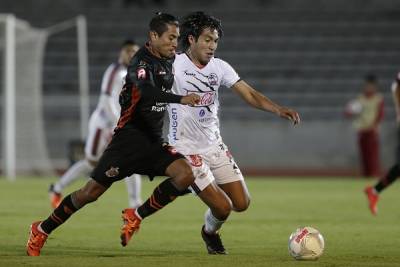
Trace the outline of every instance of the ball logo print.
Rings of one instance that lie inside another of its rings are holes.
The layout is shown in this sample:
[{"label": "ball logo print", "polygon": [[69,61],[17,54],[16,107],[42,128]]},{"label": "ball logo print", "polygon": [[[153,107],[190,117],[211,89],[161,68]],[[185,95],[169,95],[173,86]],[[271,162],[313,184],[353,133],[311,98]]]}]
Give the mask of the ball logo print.
[{"label": "ball logo print", "polygon": [[325,245],[324,239],[320,232],[316,229],[311,227],[300,227],[294,232],[290,235],[288,245],[289,253],[294,259],[299,260],[317,260],[323,253]]}]

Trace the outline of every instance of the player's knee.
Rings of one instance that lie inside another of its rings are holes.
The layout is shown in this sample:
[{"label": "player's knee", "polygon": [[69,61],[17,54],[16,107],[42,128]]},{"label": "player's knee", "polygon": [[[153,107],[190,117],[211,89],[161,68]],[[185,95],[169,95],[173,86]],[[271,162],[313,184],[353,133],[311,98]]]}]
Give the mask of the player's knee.
[{"label": "player's knee", "polygon": [[83,201],[82,205],[83,204],[87,204],[93,202],[97,200],[99,196],[96,192],[95,190],[91,190],[87,188],[84,188],[80,190],[80,196]]},{"label": "player's knee", "polygon": [[106,189],[99,184],[93,180],[89,180],[89,182],[82,188],[78,191],[79,197],[81,204],[86,205],[85,204],[93,202],[97,200]]},{"label": "player's knee", "polygon": [[216,215],[220,220],[226,220],[229,216],[232,208],[230,203],[226,201],[226,202],[219,203],[218,206],[213,209],[212,208],[212,213]]},{"label": "player's knee", "polygon": [[242,212],[248,209],[248,208],[250,204],[250,199],[242,199],[244,200],[234,203],[233,208],[236,212]]}]

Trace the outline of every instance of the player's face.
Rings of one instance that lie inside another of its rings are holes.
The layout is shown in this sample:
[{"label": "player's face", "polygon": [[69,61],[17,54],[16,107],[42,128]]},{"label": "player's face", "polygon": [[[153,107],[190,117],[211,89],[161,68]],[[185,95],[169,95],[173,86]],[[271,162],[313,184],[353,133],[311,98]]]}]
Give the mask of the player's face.
[{"label": "player's face", "polygon": [[123,47],[120,52],[120,61],[123,65],[127,66],[129,63],[131,59],[136,53],[139,49],[139,46],[137,45],[127,45]]},{"label": "player's face", "polygon": [[175,55],[178,42],[179,33],[179,29],[180,28],[175,25],[168,24],[167,27],[168,27],[166,31],[161,34],[161,36],[154,32],[150,35],[152,43],[155,49],[162,57],[171,58]]},{"label": "player's face", "polygon": [[205,65],[210,61],[214,54],[218,46],[219,36],[218,31],[214,29],[205,28],[196,42],[193,37],[189,37],[190,47],[191,53],[195,60],[199,62],[200,64]]},{"label": "player's face", "polygon": [[377,90],[377,88],[375,84],[371,83],[366,83],[365,87],[364,88],[364,94],[367,96],[371,96],[375,94]]}]

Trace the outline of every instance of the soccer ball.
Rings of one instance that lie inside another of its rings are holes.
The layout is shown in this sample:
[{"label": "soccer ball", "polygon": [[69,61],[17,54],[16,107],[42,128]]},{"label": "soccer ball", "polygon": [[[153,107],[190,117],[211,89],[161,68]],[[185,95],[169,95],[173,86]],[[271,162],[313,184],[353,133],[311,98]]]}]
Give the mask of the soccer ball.
[{"label": "soccer ball", "polygon": [[289,238],[288,247],[290,255],[297,260],[317,260],[322,254],[324,250],[324,246],[325,244],[324,239],[320,232],[316,229],[311,227],[301,227],[291,234]]}]

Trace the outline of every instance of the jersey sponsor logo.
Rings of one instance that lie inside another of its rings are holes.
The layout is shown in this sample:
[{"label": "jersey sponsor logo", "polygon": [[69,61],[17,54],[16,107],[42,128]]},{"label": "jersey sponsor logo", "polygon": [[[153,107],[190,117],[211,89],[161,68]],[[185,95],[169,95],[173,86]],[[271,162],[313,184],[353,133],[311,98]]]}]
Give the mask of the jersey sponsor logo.
[{"label": "jersey sponsor logo", "polygon": [[140,79],[146,79],[146,70],[143,68],[139,68],[137,71],[137,78]]},{"label": "jersey sponsor logo", "polygon": [[199,103],[199,105],[208,106],[214,103],[215,96],[215,92],[206,92],[201,95],[201,99]]},{"label": "jersey sponsor logo", "polygon": [[177,110],[176,108],[172,108],[171,111],[171,119],[172,117],[171,125],[172,137],[174,141],[180,140],[177,138],[178,124],[178,115]]},{"label": "jersey sponsor logo", "polygon": [[115,176],[119,175],[119,167],[112,167],[111,165],[110,169],[105,172],[105,175],[110,178],[117,177]]},{"label": "jersey sponsor logo", "polygon": [[199,113],[199,116],[202,117],[205,115],[205,110],[203,109],[201,109]]},{"label": "jersey sponsor logo", "polygon": [[193,107],[207,107],[213,104],[214,104],[216,97],[216,93],[215,91],[211,91],[203,92],[187,90],[186,88],[187,94],[194,93],[196,93],[200,98],[200,102]]},{"label": "jersey sponsor logo", "polygon": [[189,155],[189,160],[192,166],[197,167],[203,166],[202,165],[202,160],[201,156],[196,154],[197,155]]},{"label": "jersey sponsor logo", "polygon": [[162,102],[156,102],[156,104],[151,107],[151,111],[158,112],[164,112],[167,108],[167,104]]},{"label": "jersey sponsor logo", "polygon": [[215,86],[218,85],[218,76],[214,73],[210,73],[207,78],[208,78],[208,81],[211,86]]},{"label": "jersey sponsor logo", "polygon": [[187,70],[184,70],[183,72],[185,75],[194,77],[197,75],[194,73],[192,73]]}]

